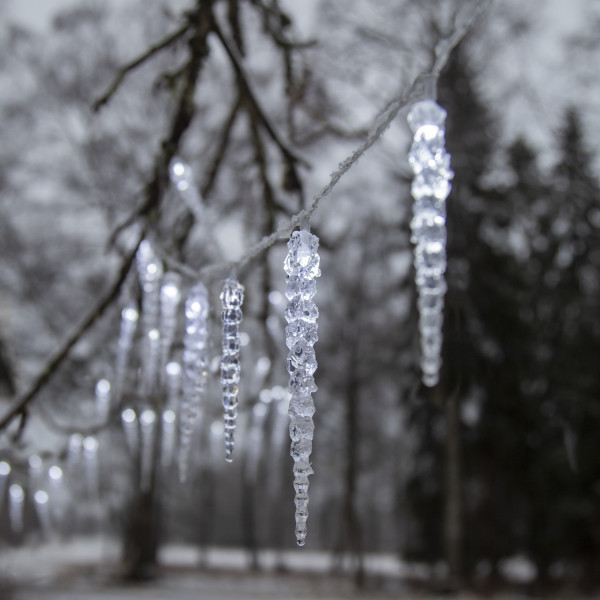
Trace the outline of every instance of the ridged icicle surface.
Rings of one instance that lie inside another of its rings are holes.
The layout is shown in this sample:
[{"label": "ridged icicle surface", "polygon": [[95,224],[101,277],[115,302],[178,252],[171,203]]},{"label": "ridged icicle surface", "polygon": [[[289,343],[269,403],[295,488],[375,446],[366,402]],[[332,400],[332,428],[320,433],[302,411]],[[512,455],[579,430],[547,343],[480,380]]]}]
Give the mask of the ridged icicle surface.
[{"label": "ridged icicle surface", "polygon": [[220,296],[222,303],[222,343],[221,382],[223,394],[225,454],[226,461],[231,462],[235,442],[234,438],[238,408],[238,390],[240,379],[240,324],[242,320],[242,307],[244,296],[244,288],[235,278],[230,277],[225,283]]},{"label": "ridged icicle surface", "polygon": [[285,260],[284,269],[288,276],[286,291],[288,302],[284,317],[288,323],[286,330],[286,343],[289,350],[287,362],[287,369],[290,376],[289,389],[291,396],[289,407],[290,422],[291,454],[294,460],[294,472],[296,537],[298,545],[304,546],[307,533],[309,475],[313,473],[310,463],[314,426],[312,417],[315,411],[312,395],[317,389],[313,376],[317,367],[317,363],[313,346],[317,340],[317,326],[318,310],[313,298],[316,292],[316,283],[315,278],[320,276],[318,248],[319,239],[305,230],[293,232],[288,243],[288,254]]},{"label": "ridged icicle surface", "polygon": [[183,365],[183,388],[180,417],[180,433],[178,463],[179,477],[182,482],[186,480],[193,433],[201,413],[202,403],[206,389],[208,369],[208,326],[209,304],[207,288],[201,283],[197,283],[190,291],[185,304],[185,323],[184,346],[182,359]]},{"label": "ridged icicle surface", "polygon": [[446,111],[431,99],[414,103],[408,115],[408,122],[414,135],[413,142],[409,152],[409,162],[414,174],[411,190],[414,200],[411,227],[411,240],[414,245],[414,261],[418,294],[419,328],[421,339],[421,358],[422,380],[425,385],[431,387],[438,383],[441,364],[442,335],[444,296],[447,288],[444,277],[446,269],[446,201],[451,189],[450,181],[454,175],[450,167],[450,157],[445,148],[445,127]]}]

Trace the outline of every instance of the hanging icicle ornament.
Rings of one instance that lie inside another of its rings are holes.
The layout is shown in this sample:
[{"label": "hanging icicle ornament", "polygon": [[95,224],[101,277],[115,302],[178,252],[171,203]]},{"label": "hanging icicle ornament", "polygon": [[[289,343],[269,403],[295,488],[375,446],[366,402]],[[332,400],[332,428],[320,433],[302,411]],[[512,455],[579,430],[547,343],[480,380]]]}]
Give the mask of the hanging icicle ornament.
[{"label": "hanging icicle ornament", "polygon": [[197,283],[190,291],[185,306],[185,315],[186,321],[184,338],[183,363],[183,391],[181,404],[179,449],[178,456],[178,467],[180,482],[186,481],[193,432],[201,413],[202,401],[205,395],[208,370],[208,322],[209,304],[207,288],[201,283]]},{"label": "hanging icicle ornament", "polygon": [[447,112],[434,101],[429,99],[415,103],[408,114],[407,120],[414,136],[409,153],[409,163],[414,173],[411,191],[414,200],[411,227],[411,240],[414,245],[414,261],[418,293],[419,327],[421,339],[421,364],[423,384],[429,387],[435,386],[440,378],[444,297],[447,288],[444,277],[446,269],[446,201],[451,189],[450,181],[454,174],[450,167],[450,156],[445,149],[445,136],[444,125]]},{"label": "hanging icicle ornament", "polygon": [[167,272],[163,278],[160,293],[160,319],[161,361],[161,381],[166,375],[165,371],[175,336],[177,327],[177,315],[181,297],[181,278],[177,273]]},{"label": "hanging icicle ornament", "polygon": [[235,442],[234,438],[238,408],[238,389],[240,378],[240,324],[242,320],[242,306],[244,298],[244,288],[233,276],[226,280],[220,296],[222,303],[222,336],[221,384],[223,393],[224,423],[225,456],[226,462],[232,462],[232,456]]},{"label": "hanging icicle ornament", "polygon": [[290,420],[291,454],[294,460],[294,471],[296,538],[299,546],[304,546],[307,533],[309,475],[313,473],[309,460],[312,449],[314,426],[312,417],[315,411],[312,395],[317,389],[313,377],[317,364],[313,347],[318,338],[317,333],[318,308],[312,299],[316,293],[316,283],[315,278],[320,276],[318,248],[319,240],[306,229],[293,232],[288,242],[288,252],[284,264],[284,269],[287,274],[286,296],[288,300],[285,317],[288,324],[286,328],[286,343],[289,350],[287,362],[287,369],[290,376],[289,383],[290,400],[289,409]]},{"label": "hanging icicle ornament", "polygon": [[115,368],[115,377],[116,397],[120,400],[127,375],[127,368],[139,317],[139,312],[136,304],[130,303],[122,310],[121,317],[121,323],[117,346],[117,354]]}]

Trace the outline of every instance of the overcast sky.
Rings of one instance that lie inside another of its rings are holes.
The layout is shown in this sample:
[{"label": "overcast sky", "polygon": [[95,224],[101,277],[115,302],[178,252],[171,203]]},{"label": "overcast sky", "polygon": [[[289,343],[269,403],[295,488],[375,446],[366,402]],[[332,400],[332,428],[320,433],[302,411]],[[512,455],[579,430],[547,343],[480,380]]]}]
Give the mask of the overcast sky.
[{"label": "overcast sky", "polygon": [[[487,79],[483,87],[484,94],[491,100],[500,95],[501,101],[489,104],[501,106],[502,112],[497,115],[503,121],[502,136],[508,140],[523,134],[541,150],[552,147],[556,140],[555,135],[565,105],[572,104],[585,109],[584,120],[594,139],[600,132],[600,117],[595,109],[600,84],[593,83],[599,78],[587,79],[581,73],[581,64],[573,63],[573,56],[565,53],[564,40],[583,31],[596,0],[531,0],[524,4],[521,0],[503,0],[492,4],[492,19],[495,11],[526,15],[533,25],[526,35],[495,47],[479,68]],[[59,9],[82,0],[0,0],[5,3],[9,17],[20,24],[42,30],[50,24],[51,15]],[[315,8],[319,0],[283,0],[284,5],[293,15],[303,35],[310,36]],[[553,160],[553,153],[549,151],[541,158],[549,165]],[[581,59],[596,63],[594,54]]]}]

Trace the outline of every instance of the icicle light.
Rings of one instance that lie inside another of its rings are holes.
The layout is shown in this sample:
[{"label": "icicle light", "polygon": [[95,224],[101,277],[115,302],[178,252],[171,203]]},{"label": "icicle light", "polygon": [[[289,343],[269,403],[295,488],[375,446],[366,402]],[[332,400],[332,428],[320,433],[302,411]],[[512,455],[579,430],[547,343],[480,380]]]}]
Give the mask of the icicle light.
[{"label": "icicle light", "polygon": [[244,298],[244,288],[235,278],[231,277],[225,282],[221,295],[222,307],[222,343],[221,382],[223,394],[225,454],[226,461],[231,462],[235,442],[234,437],[238,407],[238,388],[240,380],[240,324],[242,320],[242,305]]},{"label": "icicle light", "polygon": [[309,475],[313,473],[309,460],[312,449],[314,426],[312,417],[315,411],[312,395],[317,389],[313,376],[317,367],[317,363],[313,346],[317,340],[317,326],[318,310],[313,298],[316,292],[316,283],[315,278],[320,276],[318,248],[319,239],[305,230],[293,232],[288,243],[288,253],[285,260],[284,269],[288,276],[286,291],[288,302],[285,312],[285,317],[288,324],[286,328],[286,343],[289,349],[287,368],[289,375],[289,390],[291,397],[289,408],[290,421],[291,453],[294,460],[294,471],[296,538],[299,546],[304,546],[307,533]]},{"label": "icicle light", "polygon": [[414,174],[411,190],[414,200],[411,227],[411,240],[414,245],[414,262],[416,270],[416,283],[418,291],[419,327],[421,339],[421,358],[422,380],[425,385],[431,387],[438,383],[441,364],[442,335],[444,296],[447,288],[444,278],[446,267],[446,199],[450,192],[453,173],[450,167],[450,157],[445,148],[445,136],[444,125],[447,112],[431,99],[414,103],[407,118],[414,135],[413,142],[409,152],[409,162]]},{"label": "icicle light", "polygon": [[193,432],[199,418],[206,388],[208,369],[208,324],[209,304],[207,288],[201,283],[197,283],[190,291],[185,306],[186,327],[184,336],[183,365],[183,392],[181,405],[178,462],[179,477],[182,482],[186,481]]}]

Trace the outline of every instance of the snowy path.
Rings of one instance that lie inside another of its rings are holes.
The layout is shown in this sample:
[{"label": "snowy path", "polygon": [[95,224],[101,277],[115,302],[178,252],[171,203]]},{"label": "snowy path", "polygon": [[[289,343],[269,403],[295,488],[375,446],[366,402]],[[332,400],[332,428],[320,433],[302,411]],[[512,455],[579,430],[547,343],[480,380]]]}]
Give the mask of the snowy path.
[{"label": "snowy path", "polygon": [[[256,600],[380,600],[438,600],[440,596],[410,592],[401,581],[406,577],[427,580],[427,574],[418,566],[405,564],[394,555],[367,555],[365,565],[371,581],[385,582],[386,590],[357,591],[349,576],[332,576],[332,558],[329,554],[309,551],[261,552],[258,557],[262,570],[255,572],[248,570],[248,554],[241,550],[212,549],[201,555],[197,549],[171,546],[160,554],[165,574],[155,582],[135,585],[110,584],[110,574],[118,563],[118,546],[104,538],[84,539],[33,544],[16,549],[3,548],[0,554],[0,600]],[[525,600],[524,596],[497,595],[493,600]],[[13,593],[2,587],[2,580],[14,582],[16,589]],[[467,594],[454,600],[478,600],[475,596]],[[285,566],[285,572],[277,571],[276,566]]]}]

